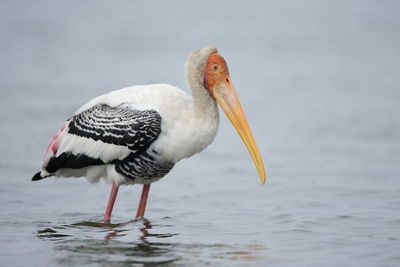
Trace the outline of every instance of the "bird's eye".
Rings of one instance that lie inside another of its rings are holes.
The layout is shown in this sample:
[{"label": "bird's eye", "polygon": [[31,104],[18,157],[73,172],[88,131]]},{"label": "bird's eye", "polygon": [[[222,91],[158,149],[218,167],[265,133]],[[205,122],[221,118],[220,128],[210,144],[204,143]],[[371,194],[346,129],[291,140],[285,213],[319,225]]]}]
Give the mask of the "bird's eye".
[{"label": "bird's eye", "polygon": [[217,64],[213,64],[212,67],[213,72],[214,71],[218,70],[218,65]]}]

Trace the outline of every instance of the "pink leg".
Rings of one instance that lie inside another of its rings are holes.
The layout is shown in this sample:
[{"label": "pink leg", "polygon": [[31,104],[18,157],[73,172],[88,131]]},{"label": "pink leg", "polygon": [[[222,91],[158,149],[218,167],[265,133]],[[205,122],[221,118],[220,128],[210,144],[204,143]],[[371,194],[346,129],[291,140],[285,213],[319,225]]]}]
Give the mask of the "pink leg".
[{"label": "pink leg", "polygon": [[144,184],[143,187],[142,193],[139,205],[136,216],[136,218],[141,217],[143,217],[145,212],[146,205],[149,192],[150,186],[150,184]]},{"label": "pink leg", "polygon": [[110,221],[111,216],[115,200],[118,192],[119,186],[114,183],[112,185],[112,189],[110,195],[110,196],[107,207],[104,217],[104,223],[109,223]]}]

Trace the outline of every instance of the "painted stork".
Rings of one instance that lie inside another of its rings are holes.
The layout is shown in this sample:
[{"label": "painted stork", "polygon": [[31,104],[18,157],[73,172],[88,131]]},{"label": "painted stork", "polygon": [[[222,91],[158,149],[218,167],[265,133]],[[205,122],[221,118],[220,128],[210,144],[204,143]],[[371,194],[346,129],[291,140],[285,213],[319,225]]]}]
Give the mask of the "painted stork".
[{"label": "painted stork", "polygon": [[208,46],[190,53],[185,62],[186,82],[192,92],[192,96],[173,86],[165,84],[142,85],[124,88],[95,98],[83,106],[69,119],[52,139],[45,154],[41,171],[33,175],[32,182],[51,176],[78,177],[84,176],[91,182],[96,182],[103,178],[113,185],[104,218],[105,223],[109,222],[119,186],[125,184],[144,184],[136,217],[143,217],[151,184],[165,176],[177,162],[202,151],[213,141],[217,132],[219,122],[218,103],[236,129],[248,149],[255,164],[262,183],[265,183],[266,177],[262,159],[231,81],[227,64],[215,47]]}]

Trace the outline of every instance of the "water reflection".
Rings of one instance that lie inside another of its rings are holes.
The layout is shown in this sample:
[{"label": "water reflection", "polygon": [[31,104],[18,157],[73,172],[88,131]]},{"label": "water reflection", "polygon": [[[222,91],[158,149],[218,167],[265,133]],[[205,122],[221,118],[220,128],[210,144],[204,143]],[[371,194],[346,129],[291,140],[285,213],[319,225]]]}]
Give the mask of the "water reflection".
[{"label": "water reflection", "polygon": [[[153,228],[151,222],[145,219],[139,219],[117,224],[106,224],[87,221],[66,225],[46,227],[37,231],[37,237],[43,240],[56,242],[55,249],[62,252],[63,255],[57,261],[66,264],[83,264],[99,262],[109,264],[121,263],[125,264],[142,263],[169,263],[180,259],[174,253],[172,249],[173,245],[167,242],[148,242],[147,237],[158,238],[165,238],[173,236],[177,234],[159,234],[149,233],[149,230]],[[128,241],[121,240],[128,239]]]},{"label": "water reflection", "polygon": [[61,264],[76,265],[81,264],[98,263],[110,265],[121,264],[154,264],[169,263],[184,264],[193,263],[196,258],[202,263],[219,263],[228,261],[241,262],[239,261],[250,262],[261,259],[259,252],[265,250],[265,247],[255,244],[243,246],[220,244],[185,244],[174,241],[174,237],[180,234],[168,231],[169,223],[153,223],[147,219],[141,218],[118,224],[105,224],[97,222],[86,221],[65,225],[41,225],[36,233],[38,239],[54,242],[54,248],[58,253],[57,262]]}]

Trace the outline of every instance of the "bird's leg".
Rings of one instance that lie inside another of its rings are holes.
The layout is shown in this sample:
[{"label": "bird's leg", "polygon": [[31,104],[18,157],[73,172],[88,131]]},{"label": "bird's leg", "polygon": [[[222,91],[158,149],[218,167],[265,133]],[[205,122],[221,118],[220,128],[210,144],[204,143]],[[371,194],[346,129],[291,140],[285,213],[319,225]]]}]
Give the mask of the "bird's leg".
[{"label": "bird's leg", "polygon": [[143,187],[141,196],[140,201],[137,212],[136,217],[136,218],[144,216],[145,210],[146,205],[149,192],[150,186],[150,184],[144,184]]},{"label": "bird's leg", "polygon": [[114,183],[112,185],[112,189],[110,195],[107,207],[104,217],[104,223],[109,223],[110,221],[111,216],[112,212],[116,197],[118,192],[119,186]]}]

